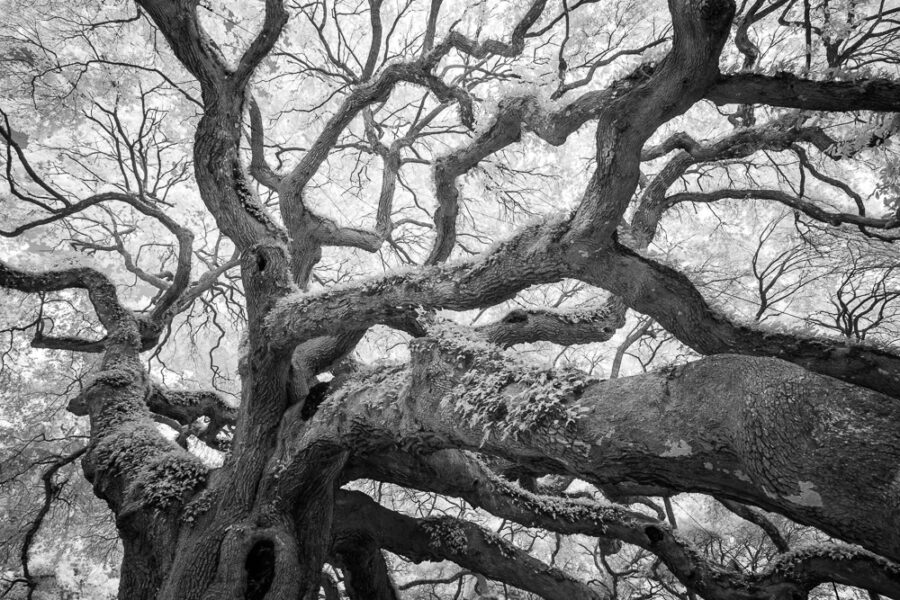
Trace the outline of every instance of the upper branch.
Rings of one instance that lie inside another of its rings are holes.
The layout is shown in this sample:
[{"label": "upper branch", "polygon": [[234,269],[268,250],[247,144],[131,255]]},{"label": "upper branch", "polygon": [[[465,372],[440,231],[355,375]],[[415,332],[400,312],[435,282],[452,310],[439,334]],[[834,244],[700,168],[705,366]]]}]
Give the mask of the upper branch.
[{"label": "upper branch", "polygon": [[[267,167],[262,151],[261,134],[255,134],[253,170],[264,184],[278,187],[282,216],[292,237],[296,239],[311,238],[318,245],[349,245],[375,252],[385,239],[384,219],[380,219],[378,232],[373,233],[341,228],[329,220],[311,213],[304,205],[304,190],[337,142],[340,135],[357,115],[373,103],[385,100],[398,82],[408,82],[426,87],[442,102],[456,101],[463,124],[471,128],[474,121],[472,101],[467,92],[461,88],[446,83],[432,71],[452,49],[478,57],[491,55],[516,56],[523,51],[526,32],[542,14],[547,0],[536,0],[515,27],[509,44],[491,39],[477,44],[454,31],[419,58],[409,62],[389,65],[373,78],[369,64],[377,53],[377,41],[374,37],[362,81],[343,102],[301,161],[284,177],[275,174]],[[453,234],[445,231],[456,218],[455,205],[442,199],[439,190],[439,209],[435,218],[438,223],[438,242],[428,263],[432,264],[445,259],[453,245]],[[294,274],[303,286],[319,250],[308,241],[294,241],[293,255],[306,254],[313,259],[295,257]],[[379,20],[380,3],[373,3],[370,8],[374,26]],[[251,123],[257,132],[261,131],[261,121],[251,111]],[[385,168],[385,176],[395,177],[396,169]]]},{"label": "upper branch", "polygon": [[718,58],[727,37],[735,6],[730,0],[712,0],[705,2],[672,1],[669,6],[673,24],[672,49],[658,66],[650,67],[644,72],[637,72],[637,81],[633,88],[613,100],[599,116],[595,139],[597,164],[573,219],[571,238],[590,240],[595,245],[607,244],[630,201],[639,181],[641,152],[646,141],[662,124],[686,111],[705,94],[719,75]]},{"label": "upper branch", "polygon": [[466,263],[429,267],[412,274],[390,276],[354,287],[312,295],[292,295],[281,300],[266,317],[266,325],[273,343],[280,346],[290,347],[314,337],[367,328],[376,323],[391,324],[399,323],[401,329],[405,329],[410,316],[418,307],[462,310],[495,304],[513,297],[518,291],[534,284],[554,282],[564,277],[568,269],[563,253],[557,246],[561,223],[550,223],[525,229],[511,240],[499,246],[491,253]]},{"label": "upper branch", "polygon": [[284,26],[289,19],[282,0],[265,0],[265,17],[260,31],[251,43],[240,59],[233,75],[233,85],[236,90],[243,90],[256,67],[269,53],[278,39]]},{"label": "upper branch", "polygon": [[596,253],[579,276],[582,280],[620,295],[629,307],[652,317],[683,343],[702,354],[740,353],[752,355],[777,357],[795,363],[813,371],[831,376],[893,396],[900,397],[900,357],[887,351],[840,341],[771,332],[736,324],[710,306],[687,277],[676,270],[639,255],[627,248],[618,244],[608,250]]},{"label": "upper branch", "polygon": [[186,0],[139,0],[165,37],[176,56],[199,81],[203,95],[204,113],[195,133],[194,168],[201,197],[223,233],[229,236],[241,250],[268,239],[281,244],[287,237],[283,229],[271,219],[254,191],[248,184],[240,156],[240,126],[243,116],[246,85],[254,69],[274,45],[287,18],[281,0],[267,0],[265,17],[262,28],[233,71],[211,37],[203,30],[196,13],[197,3]]},{"label": "upper branch", "polygon": [[447,37],[438,47],[444,46],[455,48],[461,52],[477,58],[485,58],[492,55],[511,57],[518,56],[523,50],[527,32],[541,16],[546,5],[546,0],[535,0],[517,24],[508,43],[491,39],[480,42],[474,41],[455,31],[451,31]]},{"label": "upper branch", "polygon": [[788,73],[781,73],[774,76],[747,74],[721,76],[707,92],[705,97],[717,104],[764,104],[775,106],[826,111],[849,111],[864,110],[894,112],[900,111],[900,82],[884,79],[865,79],[854,81],[814,81],[800,78]]},{"label": "upper branch", "polygon": [[[230,76],[230,70],[226,60],[217,45],[201,26],[196,12],[197,2],[189,0],[135,0],[148,13],[159,28],[177,58],[200,82],[204,102],[207,106],[215,102],[220,90],[220,84]],[[253,60],[256,54],[252,54],[248,60]]]},{"label": "upper branch", "polygon": [[757,199],[774,201],[797,210],[819,221],[836,226],[843,224],[849,224],[876,229],[890,230],[900,227],[900,215],[888,218],[875,218],[857,214],[828,211],[811,202],[779,190],[749,189],[725,189],[708,192],[690,192],[674,194],[666,198],[666,206],[672,206],[684,202],[694,202],[707,203],[714,202],[724,199]]},{"label": "upper branch", "polygon": [[[100,321],[109,332],[119,331],[131,324],[137,334],[137,323],[130,311],[124,308],[120,302],[114,285],[107,277],[98,271],[85,267],[37,273],[13,268],[0,260],[0,286],[28,293],[37,293],[76,288],[86,290]],[[129,349],[140,348],[139,339],[130,339],[126,336],[119,342],[124,342]]]}]

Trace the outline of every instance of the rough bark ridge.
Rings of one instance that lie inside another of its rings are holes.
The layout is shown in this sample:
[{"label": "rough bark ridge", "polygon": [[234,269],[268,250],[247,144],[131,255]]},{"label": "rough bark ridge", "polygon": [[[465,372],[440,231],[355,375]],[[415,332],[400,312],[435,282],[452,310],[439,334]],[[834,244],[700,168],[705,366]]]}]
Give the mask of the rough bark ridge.
[{"label": "rough bark ridge", "polygon": [[[282,0],[267,0],[259,32],[233,65],[205,32],[192,0],[136,0],[203,93],[194,143],[194,174],[203,203],[237,249],[247,312],[247,344],[241,360],[242,400],[235,409],[211,393],[175,393],[151,382],[139,354],[159,342],[160,333],[222,272],[214,270],[190,285],[191,235],[139,195],[95,196],[54,213],[54,220],[103,201],[125,202],[162,222],[180,243],[179,271],[152,311],[140,314],[124,308],[110,279],[88,268],[35,273],[0,264],[0,285],[27,293],[85,289],[107,334],[102,340],[35,341],[102,353],[99,370],[69,409],[90,419],[91,443],[83,462],[85,474],[113,512],[125,547],[120,599],[317,599],[325,563],[342,568],[349,597],[398,599],[382,549],[415,560],[446,560],[547,598],[602,598],[599,589],[569,576],[468,522],[401,516],[340,485],[364,477],[459,497],[500,517],[564,534],[579,533],[634,544],[654,554],[689,591],[713,599],[804,598],[818,583],[838,581],[900,599],[900,431],[900,356],[867,346],[769,333],[736,324],[712,309],[687,276],[641,254],[653,238],[663,212],[680,203],[751,197],[783,203],[821,222],[888,231],[900,221],[831,211],[779,192],[737,189],[692,196],[668,195],[667,190],[694,165],[807,143],[829,153],[834,145],[821,130],[785,117],[704,145],[680,133],[655,148],[644,147],[656,130],[703,99],[824,110],[900,111],[895,82],[825,82],[748,74],[722,76],[718,63],[735,15],[734,0],[669,0],[672,42],[665,58],[552,110],[528,96],[501,100],[491,125],[433,164],[435,201],[433,246],[421,269],[317,294],[304,292],[325,245],[346,246],[375,252],[392,238],[391,207],[408,139],[382,144],[371,112],[401,84],[424,87],[444,105],[454,103],[464,126],[473,126],[473,99],[468,89],[443,80],[440,67],[446,58],[518,57],[548,7],[537,0],[524,11],[507,40],[470,40],[452,29],[443,40],[434,37],[440,2],[433,2],[423,48],[415,59],[376,67],[382,46],[381,1],[369,3],[373,39],[361,73],[348,78],[352,88],[303,157],[283,175],[267,164],[263,117],[248,88],[255,69],[273,50],[289,19]],[[785,551],[762,573],[722,567],[707,560],[663,522],[627,508],[531,493],[498,476],[474,452],[502,458],[532,472],[575,476],[597,485],[698,492],[774,511],[856,545]],[[595,121],[596,165],[574,212],[525,228],[481,256],[446,264],[457,245],[458,180],[487,157],[531,134],[557,146],[588,121]],[[573,370],[541,371],[513,359],[500,348],[537,340],[569,344],[608,340],[624,323],[626,307],[644,313],[705,358],[678,368],[600,382]],[[358,117],[385,166],[374,231],[342,226],[305,206],[311,182],[346,129]],[[495,323],[463,331],[430,319],[431,310],[485,308],[512,298],[525,288],[566,278],[603,288],[614,297],[581,312],[516,310]],[[353,371],[336,366],[377,323],[413,334],[411,364]],[[234,425],[234,436],[225,465],[211,471],[183,448],[158,434],[155,416],[189,427],[200,415],[211,418],[203,439],[213,444],[222,427]],[[638,193],[641,162],[674,153],[666,167]],[[252,178],[278,195],[281,222],[267,212]],[[249,165],[242,146],[245,109],[249,114]],[[329,369],[337,375],[327,390],[315,377]],[[7,124],[0,134],[18,152]],[[637,208],[629,224],[623,218],[633,200]]]}]

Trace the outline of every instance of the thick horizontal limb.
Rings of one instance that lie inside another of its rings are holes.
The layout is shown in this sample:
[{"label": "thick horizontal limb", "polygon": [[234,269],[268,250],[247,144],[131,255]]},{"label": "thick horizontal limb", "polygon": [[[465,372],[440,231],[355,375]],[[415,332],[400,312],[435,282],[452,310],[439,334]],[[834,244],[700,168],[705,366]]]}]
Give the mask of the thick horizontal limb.
[{"label": "thick horizontal limb", "polygon": [[853,81],[815,81],[801,78],[789,73],[780,73],[773,76],[752,74],[722,75],[706,94],[706,98],[718,104],[763,104],[774,106],[824,111],[851,111],[866,110],[888,112],[900,112],[900,82],[886,79],[865,79]]},{"label": "thick horizontal limb", "polygon": [[293,294],[280,300],[266,318],[267,334],[276,346],[291,347],[315,337],[333,335],[352,330],[366,329],[374,324],[406,323],[418,307],[463,310],[495,304],[511,298],[519,291],[531,285],[553,282],[563,278],[567,269],[560,249],[555,247],[562,223],[550,223],[527,228],[514,238],[496,248],[488,254],[468,262],[428,267],[411,274],[391,275],[347,288],[327,291],[319,294]]},{"label": "thick horizontal limb", "polygon": [[478,332],[492,342],[505,348],[516,344],[541,341],[546,341],[562,345],[582,344],[606,341],[612,338],[616,331],[625,324],[626,307],[619,298],[613,297],[598,307],[566,311],[562,310],[535,310],[515,309],[504,316],[500,321],[477,328]]},{"label": "thick horizontal limb", "polygon": [[458,340],[466,335],[454,328],[438,338],[414,341],[412,370],[389,369],[363,375],[318,411],[321,427],[310,426],[305,436],[290,442],[304,448],[313,439],[349,445],[355,451],[377,450],[393,444],[420,449],[451,447],[476,449],[552,472],[569,473],[597,483],[627,481],[704,493],[752,503],[895,559],[900,558],[900,541],[894,533],[900,522],[895,465],[900,461],[899,402],[881,394],[816,374],[777,359],[720,355],[665,371],[595,383],[574,372],[541,372],[519,365],[482,342]]}]

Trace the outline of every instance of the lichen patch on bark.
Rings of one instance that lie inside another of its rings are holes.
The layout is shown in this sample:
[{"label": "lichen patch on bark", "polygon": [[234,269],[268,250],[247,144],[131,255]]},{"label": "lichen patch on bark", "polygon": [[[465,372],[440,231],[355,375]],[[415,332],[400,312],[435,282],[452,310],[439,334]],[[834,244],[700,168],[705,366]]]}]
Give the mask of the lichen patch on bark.
[{"label": "lichen patch on bark", "polygon": [[797,494],[786,496],[786,499],[796,504],[811,507],[820,507],[824,506],[821,495],[816,491],[813,482],[807,481],[799,481],[798,484],[800,492]]}]

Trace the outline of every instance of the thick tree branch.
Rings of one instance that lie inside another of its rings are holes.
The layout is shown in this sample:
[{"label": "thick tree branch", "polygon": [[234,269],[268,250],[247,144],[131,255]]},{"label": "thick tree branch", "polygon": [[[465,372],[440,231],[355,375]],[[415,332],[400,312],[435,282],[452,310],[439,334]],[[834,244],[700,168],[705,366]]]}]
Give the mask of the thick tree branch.
[{"label": "thick tree branch", "polygon": [[547,341],[565,346],[606,341],[612,338],[615,333],[625,322],[626,307],[619,298],[613,297],[599,307],[565,311],[561,310],[532,310],[516,309],[507,314],[498,322],[477,328],[478,332],[485,336],[490,342],[506,347],[521,343]]},{"label": "thick tree branch", "polygon": [[171,0],[144,0],[139,3],[149,14],[167,40],[175,55],[201,84],[204,112],[195,134],[194,169],[201,196],[223,233],[229,236],[242,251],[264,240],[286,241],[287,236],[282,227],[273,221],[250,186],[240,158],[240,126],[243,116],[245,89],[253,70],[273,46],[286,20],[281,0],[267,0],[263,28],[239,61],[237,68],[233,71],[215,43],[200,25],[194,3]]},{"label": "thick tree branch", "polygon": [[807,369],[878,391],[896,398],[900,397],[900,357],[882,349],[853,344],[845,341],[778,333],[736,324],[710,306],[686,276],[671,268],[644,257],[621,245],[617,245],[609,250],[595,253],[578,277],[592,285],[602,287],[621,297],[629,307],[653,318],[682,342],[704,355],[728,353],[775,357],[795,363]]},{"label": "thick tree branch", "polygon": [[717,0],[698,4],[690,2],[670,2],[673,30],[672,50],[659,65],[652,68],[649,76],[643,75],[634,89],[616,99],[599,116],[596,137],[596,151],[597,165],[574,216],[569,239],[589,240],[596,244],[608,243],[630,201],[639,179],[641,150],[647,140],[661,124],[684,112],[703,96],[719,74],[718,57],[726,39],[735,8],[734,3],[727,0]]},{"label": "thick tree branch", "polygon": [[[803,560],[804,553],[793,553],[776,559],[776,563],[794,564],[796,570],[773,568],[758,574],[746,573],[723,567],[709,561],[662,521],[619,507],[584,500],[533,494],[498,476],[472,454],[451,450],[444,450],[423,456],[413,456],[397,452],[357,458],[346,473],[348,477],[364,477],[460,498],[499,517],[524,525],[564,534],[576,534],[615,539],[644,548],[660,557],[672,573],[689,589],[705,598],[726,600],[755,598],[762,600],[777,596],[786,587],[794,591],[807,591],[820,583],[830,581],[847,582],[847,573],[856,568],[855,559],[871,570],[848,585],[864,586],[878,580],[883,591],[896,589],[899,582],[890,565],[864,553],[859,554],[847,547],[833,548],[832,564]],[[807,551],[808,556],[826,556],[830,552],[824,548],[819,551]],[[753,510],[740,505],[746,513]],[[853,558],[842,562],[841,557]]]},{"label": "thick tree branch", "polygon": [[278,39],[289,16],[285,10],[283,0],[265,0],[265,15],[260,31],[240,58],[232,76],[234,89],[243,90],[258,65],[269,53]]},{"label": "thick tree branch", "polygon": [[750,74],[728,75],[720,76],[714,85],[706,92],[705,97],[717,104],[764,104],[783,107],[825,111],[847,111],[866,110],[888,112],[900,112],[900,83],[886,79],[865,79],[854,81],[814,81],[800,78],[788,73],[780,73],[773,76]]},{"label": "thick tree branch", "polygon": [[274,343],[280,346],[291,347],[311,338],[367,328],[376,323],[390,324],[406,323],[418,307],[462,310],[491,305],[510,298],[529,285],[557,281],[565,276],[567,268],[557,243],[560,232],[565,230],[565,223],[552,222],[527,228],[514,238],[475,260],[457,265],[438,265],[407,275],[394,275],[346,289],[317,294],[293,294],[281,300],[266,317],[266,326]]},{"label": "thick tree branch", "polygon": [[424,560],[448,560],[496,580],[505,582],[548,599],[598,599],[604,596],[586,585],[571,578],[561,571],[540,561],[495,535],[472,523],[448,517],[425,519],[418,519],[399,514],[382,507],[362,493],[342,491],[337,498],[336,512],[340,515],[335,522],[337,535],[340,540],[343,531],[353,532],[364,531],[373,537],[379,546],[418,562]]},{"label": "thick tree branch", "polygon": [[40,273],[18,270],[0,262],[0,286],[30,293],[54,291],[73,288],[86,289],[101,322],[107,330],[103,356],[98,370],[73,403],[86,408],[91,424],[91,446],[83,461],[83,467],[96,492],[109,503],[122,520],[127,514],[139,519],[148,515],[140,509],[157,510],[179,504],[205,480],[206,470],[197,459],[161,436],[151,418],[145,402],[148,386],[146,374],[140,362],[141,337],[138,322],[134,315],[120,304],[114,286],[105,275],[86,267]]},{"label": "thick tree branch", "polygon": [[293,294],[280,301],[265,319],[273,343],[289,347],[314,337],[367,328],[376,323],[391,325],[402,323],[403,330],[417,307],[465,310],[492,305],[508,299],[527,286],[553,282],[565,277],[574,277],[619,295],[629,307],[651,316],[681,341],[702,354],[737,353],[781,358],[818,372],[898,397],[900,377],[900,357],[883,350],[836,341],[773,333],[736,324],[712,309],[689,279],[677,271],[639,255],[620,245],[598,250],[590,244],[579,243],[567,244],[559,239],[568,232],[568,221],[533,226],[485,255],[468,262],[428,268],[410,275],[394,275],[358,286],[316,295]]},{"label": "thick tree branch", "polygon": [[409,371],[393,368],[364,375],[319,410],[311,427],[290,445],[301,449],[311,443],[338,443],[359,452],[381,450],[395,443],[418,451],[448,447],[477,449],[551,472],[570,473],[597,483],[625,481],[662,486],[681,491],[696,491],[752,503],[863,546],[896,560],[900,555],[900,544],[893,532],[900,520],[900,510],[892,500],[896,493],[894,477],[900,444],[895,424],[900,414],[900,403],[875,392],[812,373],[789,363],[769,358],[717,356],[665,371],[595,383],[574,372],[541,372],[521,366],[480,341],[460,341],[466,334],[453,327],[436,340],[427,338],[413,342],[414,365]]},{"label": "thick tree branch", "polygon": [[[100,321],[108,331],[119,330],[130,325],[136,330],[135,318],[120,304],[115,287],[107,277],[98,271],[87,267],[41,272],[33,272],[17,269],[0,261],[0,286],[28,293],[38,293],[74,289],[86,289]],[[124,349],[130,351],[138,347],[135,339],[122,339]]]},{"label": "thick tree branch", "polygon": [[214,447],[218,445],[216,441],[216,436],[225,426],[234,425],[237,417],[237,409],[227,402],[217,393],[209,391],[187,391],[169,390],[157,385],[153,385],[146,401],[150,411],[173,419],[184,426],[191,426],[198,418],[205,417],[209,419],[209,423],[205,430],[198,435],[199,439]]}]

